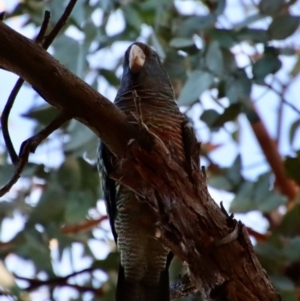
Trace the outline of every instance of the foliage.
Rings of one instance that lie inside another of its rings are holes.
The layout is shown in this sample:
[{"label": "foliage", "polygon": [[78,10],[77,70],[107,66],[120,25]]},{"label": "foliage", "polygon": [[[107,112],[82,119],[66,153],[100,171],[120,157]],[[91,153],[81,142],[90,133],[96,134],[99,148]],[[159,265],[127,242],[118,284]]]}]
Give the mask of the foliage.
[{"label": "foliage", "polygon": [[[243,5],[228,1],[177,1],[167,0],[119,1],[79,0],[66,25],[51,47],[51,51],[59,61],[102,93],[112,97],[118,88],[123,51],[133,41],[139,39],[152,45],[164,61],[164,65],[172,81],[178,102],[199,131],[202,143],[202,162],[208,170],[209,185],[220,192],[218,196],[225,192],[231,197],[230,211],[234,213],[258,212],[257,219],[264,219],[268,225],[268,229],[259,229],[264,235],[251,231],[258,256],[284,300],[298,300],[300,251],[299,223],[300,219],[299,196],[293,199],[281,193],[280,184],[274,181],[274,173],[266,153],[261,152],[253,135],[246,134],[259,122],[263,125],[270,115],[268,102],[275,100],[279,108],[270,130],[282,157],[287,155],[284,165],[288,176],[299,184],[300,161],[297,140],[300,123],[300,109],[290,92],[296,84],[300,65],[299,46],[295,41],[299,33],[300,10],[294,0],[262,0],[255,5],[250,1],[244,1]],[[34,299],[33,295],[26,294],[24,288],[34,289],[40,286],[35,282],[45,280],[53,285],[44,293],[59,301],[62,283],[70,288],[69,294],[76,300],[113,300],[118,262],[101,206],[101,192],[95,162],[97,139],[91,131],[75,120],[64,125],[45,145],[49,145],[58,140],[63,162],[55,168],[45,160],[41,163],[32,160],[26,167],[18,184],[0,202],[1,231],[8,231],[5,221],[22,217],[22,227],[11,240],[0,243],[1,258],[6,264],[6,268],[16,273],[15,282],[1,285],[4,292],[20,299],[30,298]],[[33,25],[37,30],[42,23],[44,10],[48,9],[51,13],[50,27],[55,25],[67,2],[55,0],[22,0],[6,17],[7,22],[18,16],[22,17],[24,27]],[[31,107],[23,116],[35,121],[35,132],[47,125],[57,115],[57,110],[47,105]],[[72,275],[64,282],[65,272],[58,267],[64,263],[69,253],[72,262],[73,250],[78,246],[89,272]],[[13,168],[9,162],[6,151],[2,147],[0,161],[0,185],[4,185],[13,173]],[[12,256],[31,266],[30,273],[10,266]],[[180,262],[175,260],[171,269],[173,282],[185,272]],[[99,260],[99,254],[91,246],[95,240],[102,241],[97,246],[104,259]],[[258,164],[258,168],[248,169],[244,161],[250,164]],[[26,282],[18,280],[18,276],[28,278]],[[256,229],[256,225],[247,223],[248,227]],[[196,300],[196,297],[186,297],[185,300]],[[274,219],[274,212],[282,217]],[[260,122],[257,112],[263,117]]]}]

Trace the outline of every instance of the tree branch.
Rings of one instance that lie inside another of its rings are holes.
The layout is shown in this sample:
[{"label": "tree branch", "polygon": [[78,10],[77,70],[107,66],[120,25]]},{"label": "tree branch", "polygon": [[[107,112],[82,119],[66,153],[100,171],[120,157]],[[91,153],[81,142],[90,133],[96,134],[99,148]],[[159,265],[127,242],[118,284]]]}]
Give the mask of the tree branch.
[{"label": "tree branch", "polygon": [[283,195],[288,196],[289,202],[293,202],[299,190],[296,184],[290,179],[286,175],[285,169],[281,158],[275,143],[271,138],[266,128],[258,114],[258,113],[254,107],[251,109],[246,114],[251,125],[254,133],[271,168],[274,173],[276,180],[276,185]]},{"label": "tree branch", "polygon": [[92,229],[103,221],[108,219],[107,215],[103,216],[101,216],[101,217],[95,220],[88,220],[82,223],[75,225],[68,225],[61,228],[62,233],[69,235],[75,234],[88,231]]},{"label": "tree branch", "polygon": [[116,109],[110,101],[100,94],[79,78],[57,62],[53,57],[42,49],[39,45],[19,34],[0,21],[0,65],[17,74],[33,86],[36,91],[49,103],[59,109],[67,112],[72,116],[86,125],[107,144],[110,150],[119,157],[125,156],[126,151],[124,147],[130,139],[137,137],[137,130],[127,122],[126,117],[121,111]]},{"label": "tree branch", "polygon": [[88,292],[88,291],[92,292],[97,296],[102,296],[104,293],[103,287],[97,288],[68,283],[67,280],[72,277],[85,272],[89,272],[92,270],[89,268],[66,276],[64,277],[59,277],[51,279],[46,280],[32,279],[23,277],[16,275],[14,275],[16,279],[17,279],[29,282],[29,286],[24,290],[27,291],[31,291],[39,287],[44,285],[60,287],[62,286],[74,288],[78,291],[81,292]]},{"label": "tree branch", "polygon": [[[24,82],[23,78],[19,78],[10,94],[10,95],[3,110],[1,118],[1,125],[3,137],[10,157],[14,166],[17,166],[19,162],[19,158],[13,146],[10,136],[8,128],[8,120],[10,112],[14,104],[15,99],[21,88]],[[38,43],[40,43],[44,37],[47,27],[49,23],[50,15],[49,11],[45,11],[43,22],[40,30],[35,40]]]},{"label": "tree branch", "polygon": [[[0,22],[0,65],[20,75],[34,87],[47,102],[68,113],[91,128],[103,141],[111,151],[120,158],[118,168],[112,176],[116,180],[147,200],[158,214],[159,220],[157,227],[157,238],[172,250],[174,254],[186,263],[190,278],[197,288],[207,300],[264,301],[277,301],[282,300],[272,286],[267,276],[257,259],[245,228],[242,224],[224,214],[212,199],[207,190],[206,179],[204,172],[199,170],[197,157],[193,155],[192,173],[188,174],[170,159],[168,151],[159,138],[132,125],[127,122],[125,115],[118,110],[113,104],[63,67],[40,47],[17,33],[4,24]],[[152,144],[147,150],[143,148],[143,137],[146,133],[151,138]],[[229,242],[223,237],[229,237],[235,228],[238,238]]]},{"label": "tree branch", "polygon": [[64,112],[61,112],[47,127],[42,130],[37,134],[23,142],[20,148],[20,153],[17,157],[16,169],[12,177],[7,184],[0,189],[0,196],[2,196],[10,190],[11,188],[17,181],[20,177],[23,170],[28,161],[30,153],[34,153],[38,145],[52,133],[60,127],[65,122],[70,119],[70,116]]},{"label": "tree branch", "polygon": [[[17,155],[11,140],[8,128],[8,121],[9,115],[17,95],[19,92],[24,82],[24,79],[20,77],[17,81],[4,108],[1,118],[1,124],[4,141],[13,164],[16,168],[14,175],[10,180],[0,191],[0,196],[3,196],[16,182],[19,178],[27,162],[28,162],[29,152],[34,152],[39,143],[40,143],[61,125],[70,118],[66,118],[68,114],[64,114],[54,121],[44,130],[37,135],[27,140],[27,144],[30,143],[25,149],[22,149],[23,143],[20,152],[20,156]],[[50,20],[50,11],[45,11],[43,22],[39,32],[35,40],[35,42],[42,45],[44,49],[47,49],[51,44],[59,32],[66,22],[77,1],[78,0],[70,0],[63,14],[43,43],[42,42]]]}]

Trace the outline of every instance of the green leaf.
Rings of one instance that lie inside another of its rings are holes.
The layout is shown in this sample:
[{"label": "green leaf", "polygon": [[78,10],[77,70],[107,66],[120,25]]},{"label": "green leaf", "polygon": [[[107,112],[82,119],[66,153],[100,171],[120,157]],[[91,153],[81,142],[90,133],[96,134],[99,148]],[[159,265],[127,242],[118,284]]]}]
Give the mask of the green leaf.
[{"label": "green leaf", "polygon": [[[38,232],[35,228],[27,227],[24,231],[20,232],[13,240],[16,246],[15,253],[25,259],[29,259],[33,261],[38,272],[39,271],[45,271],[53,275],[53,271],[51,261],[49,245],[49,238],[45,237],[42,233]],[[44,213],[48,211],[44,211],[43,215]]]},{"label": "green leaf", "polygon": [[246,19],[234,25],[233,28],[238,31],[244,28],[245,28],[252,23],[260,20],[264,18],[265,18],[265,16],[261,14],[258,13],[258,14],[248,16]]},{"label": "green leaf", "polygon": [[219,129],[219,127],[217,127],[217,128],[213,126],[216,120],[219,118],[220,114],[216,111],[213,109],[207,109],[209,110],[205,110],[200,117],[201,120],[206,123],[208,127],[209,127],[211,131],[215,131]]},{"label": "green leaf", "polygon": [[[300,225],[300,207],[299,202],[298,204],[288,211],[287,212],[283,217],[283,219],[280,226],[280,230],[282,234],[289,237],[294,237],[292,236],[298,235],[298,233]],[[298,203],[300,199],[300,196],[298,193],[297,199]]]},{"label": "green leaf", "polygon": [[140,30],[140,26],[142,25],[143,21],[140,16],[137,10],[131,5],[125,5],[127,6],[123,6],[123,12],[125,19],[126,23],[137,30]]},{"label": "green leaf", "polygon": [[212,27],[216,21],[216,15],[209,15],[205,16],[195,16],[189,17],[184,21],[180,25],[177,31],[178,35],[180,36],[187,37],[191,37],[193,34],[198,33],[202,30]]},{"label": "green leaf", "polygon": [[76,74],[78,65],[79,49],[79,42],[69,37],[64,35],[60,35],[54,40],[53,44],[52,44],[55,50],[55,55],[54,53],[55,58],[72,72]]},{"label": "green leaf", "polygon": [[279,246],[275,243],[271,241],[266,241],[268,242],[258,243],[255,247],[255,251],[259,257],[263,257],[268,259],[274,263],[277,262],[282,259],[282,254]]},{"label": "green leaf", "polygon": [[295,120],[292,124],[290,128],[289,135],[289,143],[292,145],[294,141],[295,135],[297,131],[300,126],[300,119],[296,119],[298,120]]},{"label": "green leaf", "polygon": [[191,72],[179,96],[178,100],[178,104],[181,105],[190,105],[198,101],[200,95],[206,90],[210,87],[213,82],[214,79],[212,74],[208,72],[199,70],[194,70],[196,71]]},{"label": "green leaf", "polygon": [[242,183],[243,179],[242,172],[242,164],[241,157],[242,156],[238,155],[237,156],[231,167],[227,169],[227,172],[226,172],[228,180],[229,180],[234,187],[238,186]]},{"label": "green leaf", "polygon": [[258,210],[262,212],[267,213],[273,210],[286,203],[286,197],[280,195],[277,191],[269,189],[270,181],[270,173],[267,173],[260,175],[256,182],[245,181],[237,192],[235,197],[231,204],[230,210],[233,212],[237,212],[241,213],[248,212],[254,210]]},{"label": "green leaf", "polygon": [[218,42],[214,41],[213,42],[209,44],[206,55],[206,64],[209,70],[214,74],[220,76],[223,74],[224,70],[224,68],[223,55]]},{"label": "green leaf", "polygon": [[224,69],[227,73],[232,74],[236,74],[234,73],[238,72],[238,66],[236,62],[235,57],[231,52],[229,49],[225,48],[221,48],[222,55],[223,57]]},{"label": "green leaf", "polygon": [[85,218],[87,214],[89,209],[90,209],[96,205],[97,200],[89,190],[81,190],[75,189],[77,190],[70,190],[65,200],[65,220],[67,224],[75,224],[81,222]]},{"label": "green leaf", "polygon": [[92,194],[95,200],[98,196],[99,186],[99,176],[98,171],[95,165],[92,165],[87,162],[82,158],[78,158],[77,160],[80,168],[81,179],[80,186],[77,188],[81,188],[83,190],[89,190]]},{"label": "green leaf", "polygon": [[66,157],[65,161],[63,163],[60,167],[57,173],[57,179],[60,184],[66,191],[78,188],[79,184],[80,186],[81,176],[80,167],[77,158],[71,155]]},{"label": "green leaf", "polygon": [[235,213],[240,212],[238,213],[243,213],[248,212],[252,210],[255,210],[255,205],[251,199],[251,196],[253,189],[254,191],[255,183],[251,182],[244,182],[240,187],[240,188],[230,206],[230,211]]},{"label": "green leaf", "polygon": [[169,45],[172,47],[177,48],[183,48],[188,47],[194,45],[194,43],[193,39],[189,38],[185,38],[177,37],[175,38],[174,38],[170,41]]},{"label": "green leaf", "polygon": [[225,29],[218,29],[214,28],[212,29],[207,30],[207,34],[211,37],[212,40],[216,40],[219,43],[220,47],[228,48],[228,49],[232,47],[239,42],[235,38],[236,34],[237,33],[233,33],[233,31]]},{"label": "green leaf", "polygon": [[294,77],[298,75],[300,72],[300,56],[299,54],[295,55],[297,56],[297,60],[293,68],[290,73],[290,75]]},{"label": "green leaf", "polygon": [[232,188],[232,184],[227,177],[228,176],[223,175],[219,175],[215,176],[216,175],[210,175],[208,178],[208,185],[217,189],[228,191],[232,191],[233,187]]},{"label": "green leaf", "polygon": [[33,119],[44,125],[47,125],[53,120],[57,117],[60,111],[56,108],[47,104],[48,105],[43,105],[35,107],[22,115],[24,117],[28,118]]},{"label": "green leaf", "polygon": [[77,156],[81,156],[85,153],[89,159],[96,159],[96,150],[99,140],[97,136],[87,127],[81,123],[73,119],[69,124],[67,131],[70,136],[70,140],[64,144],[63,148],[66,153],[74,154],[72,155]]},{"label": "green leaf", "polygon": [[110,252],[106,258],[106,259],[101,260],[97,260],[93,263],[92,267],[101,269],[108,272],[114,270],[116,271],[119,265],[119,253],[117,252]]},{"label": "green leaf", "polygon": [[14,166],[9,164],[4,164],[6,165],[0,165],[0,187],[4,186],[11,178],[13,175],[15,170]]},{"label": "green leaf", "polygon": [[166,54],[164,48],[161,43],[160,40],[155,33],[154,30],[153,31],[150,38],[151,38],[151,43],[159,56],[160,57],[163,62],[166,56]]},{"label": "green leaf", "polygon": [[107,69],[100,69],[99,71],[100,75],[101,75],[107,80],[110,85],[112,85],[116,87],[120,85],[120,79],[116,76],[115,72]]},{"label": "green leaf", "polygon": [[252,70],[254,79],[257,84],[264,84],[264,80],[267,75],[276,73],[281,67],[281,62],[278,57],[276,51],[271,48],[268,49],[270,50],[266,50],[264,56],[260,59],[254,63],[253,68]]},{"label": "green leaf", "polygon": [[279,15],[274,18],[268,29],[268,32],[271,38],[271,39],[278,40],[282,40],[288,37],[294,33],[297,29],[299,25],[300,19],[300,17],[296,16],[286,15]]},{"label": "green leaf", "polygon": [[290,279],[287,277],[286,276],[277,274],[278,275],[270,275],[270,279],[274,285],[275,287],[279,292],[282,299],[282,301],[298,301],[298,299],[295,286],[291,279]]},{"label": "green leaf", "polygon": [[38,223],[43,224],[52,223],[56,223],[60,224],[63,220],[63,216],[65,208],[65,204],[64,201],[66,196],[66,192],[55,182],[48,182],[48,186],[41,196],[40,200],[29,216],[27,224],[29,225],[33,225]]},{"label": "green leaf", "polygon": [[226,0],[219,0],[214,3],[217,3],[217,6],[215,10],[214,9],[214,14],[218,16],[219,15],[223,13],[225,9],[226,5]]},{"label": "green leaf", "polygon": [[295,237],[286,242],[286,243],[284,246],[283,253],[285,256],[291,263],[300,261],[300,237]]},{"label": "green leaf", "polygon": [[266,30],[258,29],[246,28],[244,28],[236,33],[235,34],[233,30],[232,33],[240,42],[246,42],[246,41],[252,44],[258,43],[262,43],[265,44],[268,40],[268,35]]},{"label": "green leaf", "polygon": [[259,10],[264,14],[271,15],[279,12],[281,8],[285,3],[285,1],[283,0],[271,0],[273,1],[267,0],[261,0],[259,4]]},{"label": "green leaf", "polygon": [[228,77],[225,84],[225,89],[226,95],[228,98],[231,104],[234,104],[243,101],[248,101],[248,100],[250,96],[252,85],[251,81],[247,76],[244,70],[240,69],[239,71],[238,69],[237,75]]},{"label": "green leaf", "polygon": [[2,200],[0,202],[0,221],[1,221],[5,218],[9,217],[12,218],[14,213],[15,208],[15,204],[12,204],[14,203]]},{"label": "green leaf", "polygon": [[220,114],[216,111],[212,109],[205,110],[202,114],[200,118],[203,122],[205,122],[210,129],[212,131],[216,131],[220,129],[225,123],[229,121],[233,121],[241,112],[241,105],[239,104],[233,104],[226,108],[222,114]]},{"label": "green leaf", "polygon": [[[77,0],[76,4],[73,9],[72,12],[71,16],[72,20],[76,23],[78,27],[81,27],[84,22],[87,18],[85,15],[85,5],[84,5],[86,1],[84,0]],[[54,1],[62,2],[63,1],[57,0]],[[53,2],[53,1],[54,0],[50,1]]]},{"label": "green leaf", "polygon": [[300,151],[298,151],[296,157],[293,157],[287,156],[284,163],[285,167],[288,177],[289,177],[294,180],[297,184],[300,184],[300,172],[299,174],[300,166]]},{"label": "green leaf", "polygon": [[220,114],[220,115],[216,121],[215,120],[214,126],[219,127],[223,126],[226,122],[230,121],[234,121],[238,116],[241,112],[242,107],[241,106],[238,102],[237,104],[233,104],[226,108],[222,114]]}]

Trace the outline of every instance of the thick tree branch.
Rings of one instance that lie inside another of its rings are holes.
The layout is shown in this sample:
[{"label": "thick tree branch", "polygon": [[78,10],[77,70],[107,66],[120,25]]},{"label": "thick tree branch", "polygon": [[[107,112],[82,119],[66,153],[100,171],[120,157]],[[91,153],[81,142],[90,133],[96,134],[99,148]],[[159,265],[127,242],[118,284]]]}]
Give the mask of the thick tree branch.
[{"label": "thick tree branch", "polygon": [[88,126],[106,143],[112,152],[121,157],[125,155],[126,150],[124,147],[131,138],[137,137],[137,130],[126,121],[125,115],[103,96],[96,91],[61,65],[49,54],[43,50],[41,46],[19,34],[1,22],[0,25],[0,65],[9,70],[19,75],[26,81],[31,84],[38,93],[48,102],[59,109],[67,112],[72,116]]},{"label": "thick tree branch", "polygon": [[292,204],[299,190],[296,184],[290,179],[286,175],[285,169],[281,158],[274,140],[272,140],[266,128],[254,107],[253,109],[248,111],[247,114],[248,119],[252,127],[254,133],[271,168],[274,173],[276,180],[276,185],[283,195],[287,196]]},{"label": "thick tree branch", "polygon": [[[244,226],[225,214],[212,199],[207,190],[205,173],[199,170],[197,156],[193,157],[192,171],[189,175],[170,159],[168,151],[162,142],[155,136],[128,123],[125,116],[112,104],[86,84],[63,67],[40,47],[12,30],[4,24],[0,22],[0,65],[18,74],[31,84],[49,103],[66,112],[91,128],[104,142],[110,150],[120,158],[120,164],[113,175],[114,179],[133,190],[150,204],[158,214],[157,237],[185,262],[188,268],[190,277],[197,288],[207,300],[264,301],[276,301],[281,300],[280,296],[276,293],[264,271],[259,264]],[[146,134],[152,143],[146,150],[143,146],[143,138]],[[230,233],[238,233],[238,238],[232,240]]]}]

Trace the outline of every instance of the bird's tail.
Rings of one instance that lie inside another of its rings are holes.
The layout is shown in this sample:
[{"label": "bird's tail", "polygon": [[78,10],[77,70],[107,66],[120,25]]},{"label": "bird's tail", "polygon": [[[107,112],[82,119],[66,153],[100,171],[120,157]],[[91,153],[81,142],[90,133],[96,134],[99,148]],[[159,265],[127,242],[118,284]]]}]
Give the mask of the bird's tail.
[{"label": "bird's tail", "polygon": [[147,285],[147,283],[139,282],[131,282],[126,280],[125,277],[124,269],[120,264],[119,270],[118,281],[116,293],[116,301],[170,301],[169,294],[169,285],[168,264],[166,267],[161,273],[159,281],[157,285],[153,286]]}]

